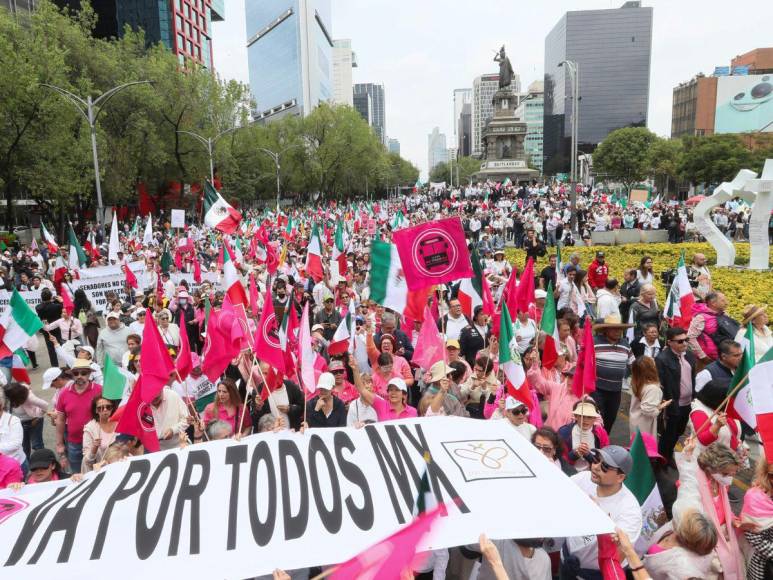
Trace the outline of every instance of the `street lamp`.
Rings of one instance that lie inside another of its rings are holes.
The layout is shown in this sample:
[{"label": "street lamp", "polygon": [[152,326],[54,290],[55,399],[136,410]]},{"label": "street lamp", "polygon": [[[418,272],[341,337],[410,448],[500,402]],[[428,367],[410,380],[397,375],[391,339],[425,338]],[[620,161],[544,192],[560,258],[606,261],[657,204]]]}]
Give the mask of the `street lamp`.
[{"label": "street lamp", "polygon": [[111,97],[120,91],[133,85],[150,84],[153,82],[146,80],[125,83],[115,87],[103,93],[95,99],[89,95],[84,99],[60,87],[44,83],[40,85],[55,91],[70,101],[88,122],[90,128],[93,160],[95,175],[95,181],[98,207],[97,212],[98,223],[103,237],[104,237],[104,210],[102,198],[98,158],[96,134],[96,120]]},{"label": "street lamp", "polygon": [[276,169],[276,190],[277,188],[276,201],[277,211],[279,211],[280,201],[280,168],[281,170],[280,162],[282,155],[289,150],[296,147],[301,147],[302,144],[297,143],[295,144],[291,144],[280,151],[276,151],[261,147],[258,147],[258,150],[268,155],[274,161]]},{"label": "street lamp", "polygon": [[558,68],[566,64],[572,84],[572,116],[570,182],[572,184],[570,192],[571,214],[571,227],[572,231],[576,231],[576,193],[577,171],[577,154],[579,103],[579,73],[577,61],[565,60],[558,63]]},{"label": "street lamp", "polygon": [[210,183],[214,184],[214,174],[213,153],[213,149],[216,142],[223,136],[242,127],[234,126],[215,135],[215,137],[208,137],[206,138],[199,134],[190,131],[178,130],[177,133],[190,135],[198,140],[208,150],[210,169]]}]

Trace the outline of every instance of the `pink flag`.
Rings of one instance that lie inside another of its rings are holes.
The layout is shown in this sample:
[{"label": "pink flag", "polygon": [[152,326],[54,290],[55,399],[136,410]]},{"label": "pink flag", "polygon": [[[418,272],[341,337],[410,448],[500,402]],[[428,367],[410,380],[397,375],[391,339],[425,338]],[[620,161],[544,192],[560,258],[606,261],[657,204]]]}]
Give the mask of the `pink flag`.
[{"label": "pink flag", "polygon": [[406,281],[409,290],[417,290],[430,286],[464,278],[470,278],[474,275],[461,221],[457,216],[398,230],[393,235],[393,240],[397,247]]},{"label": "pink flag", "polygon": [[257,318],[259,310],[259,294],[257,286],[255,279],[254,272],[251,272],[249,281],[250,303],[252,315]]},{"label": "pink flag", "polygon": [[202,372],[212,381],[218,380],[232,360],[240,354],[240,345],[243,335],[240,325],[232,311],[212,310],[207,325],[205,346],[203,352]]},{"label": "pink flag", "polygon": [[[517,311],[524,312],[528,312],[530,305],[535,303],[534,264],[534,259],[530,257],[520,279],[516,294],[517,298]],[[508,309],[510,305],[508,302]]]},{"label": "pink flag", "polygon": [[518,286],[517,279],[517,268],[514,267],[502,292],[501,301],[507,305],[509,313],[517,313],[517,290]]},{"label": "pink flag", "polygon": [[306,392],[313,393],[316,391],[315,368],[315,353],[312,347],[312,342],[310,330],[309,313],[308,301],[304,306],[300,324],[298,347],[298,358],[301,370],[300,376],[302,385]]},{"label": "pink flag", "polygon": [[592,322],[590,317],[586,317],[584,326],[583,341],[580,349],[573,379],[572,388],[573,392],[576,397],[580,398],[584,395],[588,395],[595,391],[596,385],[596,369],[595,348],[592,329]]},{"label": "pink flag", "polygon": [[439,506],[433,510],[421,514],[411,523],[392,535],[364,551],[352,559],[338,566],[330,576],[331,580],[352,580],[362,578],[376,578],[388,580],[399,580],[402,576],[403,571],[410,566],[416,554],[418,545],[430,530],[438,517],[445,510],[444,506]]},{"label": "pink flag", "polygon": [[276,369],[284,373],[285,369],[283,352],[278,333],[279,326],[276,319],[270,287],[267,287],[260,321],[255,336],[254,348],[255,356],[262,361],[266,362]]},{"label": "pink flag", "polygon": [[190,373],[193,367],[191,355],[191,351],[187,331],[187,324],[183,315],[180,321],[180,348],[175,363],[176,368],[180,379],[185,380]]},{"label": "pink flag", "polygon": [[60,293],[62,300],[62,304],[64,309],[68,314],[72,314],[74,310],[74,304],[71,296],[70,295],[69,290],[65,284],[62,284],[60,288]]},{"label": "pink flag", "polygon": [[176,370],[167,347],[163,341],[150,310],[148,308],[144,327],[141,348],[141,356],[142,400],[148,404],[159,394],[167,383],[171,374]]},{"label": "pink flag", "polygon": [[436,323],[431,314],[428,307],[425,307],[424,318],[419,334],[412,361],[418,365],[423,369],[428,370],[435,363],[445,359],[445,346],[443,338],[437,328]]}]

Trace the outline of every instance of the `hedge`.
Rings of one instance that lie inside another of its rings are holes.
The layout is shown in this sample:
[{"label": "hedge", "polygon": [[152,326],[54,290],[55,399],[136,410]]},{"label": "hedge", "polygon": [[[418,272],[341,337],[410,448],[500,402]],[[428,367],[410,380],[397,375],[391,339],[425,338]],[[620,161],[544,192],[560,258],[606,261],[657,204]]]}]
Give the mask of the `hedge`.
[{"label": "hedge", "polygon": [[[575,252],[581,256],[580,264],[585,270],[595,257],[595,252],[601,250],[605,252],[610,275],[623,282],[623,270],[631,268],[638,268],[641,258],[646,255],[652,258],[659,304],[664,307],[667,290],[662,283],[661,273],[676,267],[681,252],[685,251],[685,259],[688,265],[695,253],[702,253],[706,255],[714,289],[723,292],[729,301],[728,312],[733,318],[741,321],[743,308],[749,304],[766,304],[773,307],[773,273],[769,271],[752,271],[739,268],[718,268],[712,265],[716,262],[716,253],[709,243],[689,243],[675,244],[661,243],[659,244],[632,244],[616,246],[579,246],[562,248],[562,259],[567,263],[570,255]],[[525,251],[514,248],[506,248],[506,255],[508,260],[522,270],[525,263]],[[748,264],[749,254],[749,243],[737,243],[736,248],[736,262],[738,266]],[[548,254],[538,260],[535,269],[537,275],[548,262],[548,255],[555,252],[555,248],[548,248]]]}]

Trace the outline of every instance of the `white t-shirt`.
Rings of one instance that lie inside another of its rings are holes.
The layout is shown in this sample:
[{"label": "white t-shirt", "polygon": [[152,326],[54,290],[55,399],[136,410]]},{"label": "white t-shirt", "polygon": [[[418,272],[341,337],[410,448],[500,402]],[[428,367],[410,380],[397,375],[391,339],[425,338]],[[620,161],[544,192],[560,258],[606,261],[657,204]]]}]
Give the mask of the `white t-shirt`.
[{"label": "white t-shirt", "polygon": [[[629,537],[631,544],[635,544],[641,532],[642,524],[642,518],[641,509],[635,497],[629,489],[623,485],[616,494],[606,497],[597,497],[597,486],[591,481],[591,471],[584,471],[571,477],[572,481],[589,496],[596,499],[599,506],[612,520],[616,526],[622,529]],[[569,552],[579,558],[581,568],[599,570],[597,540],[595,535],[575,537],[566,538]]]},{"label": "white t-shirt", "polygon": [[459,339],[461,331],[468,325],[467,319],[462,315],[456,319],[453,318],[449,315],[446,322],[445,329],[445,334],[446,340]]}]

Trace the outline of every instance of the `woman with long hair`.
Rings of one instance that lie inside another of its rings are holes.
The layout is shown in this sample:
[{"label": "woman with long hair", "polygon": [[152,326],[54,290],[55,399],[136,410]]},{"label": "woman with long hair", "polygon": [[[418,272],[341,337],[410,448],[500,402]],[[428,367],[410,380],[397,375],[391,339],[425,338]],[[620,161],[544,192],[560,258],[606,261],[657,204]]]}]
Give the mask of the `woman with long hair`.
[{"label": "woman with long hair", "polygon": [[646,255],[641,258],[639,267],[637,271],[637,279],[641,285],[652,284],[654,283],[653,261],[651,257]]},{"label": "woman with long hair", "polygon": [[657,419],[661,411],[670,404],[670,400],[663,401],[663,393],[654,359],[647,356],[641,356],[634,361],[631,367],[631,394],[629,426],[631,435],[635,435],[638,428],[643,433],[648,433],[657,439]]},{"label": "woman with long hair", "polygon": [[[578,291],[576,294],[579,300],[584,304],[585,314],[595,318],[596,316],[596,296],[593,290],[587,280],[587,271],[583,270],[578,270],[574,282]],[[581,313],[581,308],[572,305],[572,310],[579,316]]]},{"label": "woman with long hair", "polygon": [[230,424],[234,434],[238,433],[242,415],[244,416],[241,434],[247,434],[251,431],[252,423],[249,413],[242,413],[242,401],[235,384],[233,380],[229,378],[224,378],[218,383],[214,401],[207,406],[202,414],[202,420],[205,426],[212,420],[220,420]]},{"label": "woman with long hair", "polygon": [[94,464],[103,461],[106,450],[115,441],[117,421],[110,420],[115,410],[115,403],[103,397],[96,397],[92,400],[91,409],[92,420],[84,426],[83,439],[83,454],[82,473],[87,473],[93,470]]}]

